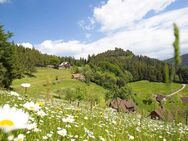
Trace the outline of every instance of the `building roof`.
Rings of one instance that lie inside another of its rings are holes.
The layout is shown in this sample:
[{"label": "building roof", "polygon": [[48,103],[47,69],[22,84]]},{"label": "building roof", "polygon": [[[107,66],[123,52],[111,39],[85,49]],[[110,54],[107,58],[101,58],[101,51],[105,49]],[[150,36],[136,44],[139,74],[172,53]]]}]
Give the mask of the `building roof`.
[{"label": "building roof", "polygon": [[156,112],[159,116],[160,117],[163,119],[164,117],[165,110],[161,108],[157,108],[159,109],[155,109],[154,112]]},{"label": "building roof", "polygon": [[75,73],[77,74],[73,74],[71,75],[75,78],[80,77],[83,75],[79,73]]},{"label": "building roof", "polygon": [[167,97],[163,95],[157,95],[156,100],[156,101],[160,102],[165,98]]},{"label": "building roof", "polygon": [[79,73],[75,73],[77,74],[72,74],[73,79],[85,80],[85,76]]},{"label": "building roof", "polygon": [[69,65],[71,64],[68,62],[61,62],[63,63],[59,64],[59,67]]},{"label": "building roof", "polygon": [[127,108],[134,108],[135,106],[134,102],[131,100],[122,100],[124,104]]},{"label": "building roof", "polygon": [[181,97],[182,102],[184,103],[188,103],[188,95],[187,97],[185,96],[186,97]]},{"label": "building roof", "polygon": [[115,109],[121,108],[120,109],[125,112],[129,111],[128,110],[128,109],[133,108],[135,108],[135,105],[133,101],[131,100],[123,100],[119,98],[115,99],[114,98],[110,104],[110,108],[111,107]]},{"label": "building roof", "polygon": [[172,113],[162,108],[157,108],[159,109],[156,109],[150,113],[151,116],[154,112],[155,113],[161,118],[159,119],[171,121],[173,120],[173,116]]}]

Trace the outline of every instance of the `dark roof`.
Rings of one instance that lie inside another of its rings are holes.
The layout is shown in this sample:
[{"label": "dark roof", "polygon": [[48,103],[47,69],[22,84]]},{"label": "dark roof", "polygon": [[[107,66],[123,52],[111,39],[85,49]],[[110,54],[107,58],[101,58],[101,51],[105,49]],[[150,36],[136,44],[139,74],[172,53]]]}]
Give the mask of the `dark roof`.
[{"label": "dark roof", "polygon": [[150,113],[151,116],[154,112],[155,113],[161,118],[159,119],[171,121],[173,120],[173,116],[172,113],[162,108],[157,108],[159,109],[156,109]]},{"label": "dark roof", "polygon": [[165,110],[161,108],[156,109],[154,112],[156,112],[159,116],[160,117],[163,119],[164,117]]},{"label": "dark roof", "polygon": [[133,101],[131,100],[123,100],[119,98],[115,99],[114,98],[110,104],[110,108],[111,107],[115,109],[118,109],[119,107],[122,111],[127,112],[127,109],[134,108],[135,108],[135,105]]},{"label": "dark roof", "polygon": [[70,67],[72,65],[68,62],[61,62],[63,63],[59,64],[59,67]]},{"label": "dark roof", "polygon": [[129,108],[134,108],[135,106],[134,102],[131,100],[123,100],[126,107]]},{"label": "dark roof", "polygon": [[156,100],[156,101],[160,102],[165,98],[167,97],[163,95],[157,95]]},{"label": "dark roof", "polygon": [[188,103],[188,97],[181,97],[182,102],[184,103]]}]

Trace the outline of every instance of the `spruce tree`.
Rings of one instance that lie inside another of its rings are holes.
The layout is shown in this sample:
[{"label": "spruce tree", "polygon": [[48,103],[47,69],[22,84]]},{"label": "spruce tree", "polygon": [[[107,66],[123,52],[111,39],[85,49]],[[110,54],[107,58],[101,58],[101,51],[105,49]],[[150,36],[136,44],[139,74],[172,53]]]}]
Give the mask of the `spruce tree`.
[{"label": "spruce tree", "polygon": [[13,79],[13,75],[12,71],[13,71],[11,55],[12,51],[11,50],[11,44],[8,40],[12,37],[13,34],[9,32],[6,33],[4,30],[2,25],[0,25],[0,63],[2,72],[1,70],[0,73],[0,83],[2,87],[9,88]]}]

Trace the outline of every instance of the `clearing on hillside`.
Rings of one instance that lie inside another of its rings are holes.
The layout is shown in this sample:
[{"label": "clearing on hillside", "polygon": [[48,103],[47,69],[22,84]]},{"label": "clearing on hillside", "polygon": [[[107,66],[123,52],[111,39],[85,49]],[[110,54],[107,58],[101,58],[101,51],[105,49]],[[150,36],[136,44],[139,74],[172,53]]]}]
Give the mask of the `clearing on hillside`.
[{"label": "clearing on hillside", "polygon": [[43,95],[49,93],[56,93],[56,91],[65,88],[81,88],[86,89],[87,93],[96,93],[104,96],[107,90],[106,90],[102,87],[93,83],[87,84],[78,80],[76,80],[72,79],[72,74],[71,69],[61,69],[61,70],[49,68],[37,68],[37,72],[33,74],[35,76],[31,77],[26,76],[25,78],[19,79],[13,81],[12,87],[15,91],[23,94],[24,93],[24,89],[21,86],[22,83],[26,83],[26,82],[31,84],[31,86],[28,90],[28,94],[31,95],[36,96]]}]

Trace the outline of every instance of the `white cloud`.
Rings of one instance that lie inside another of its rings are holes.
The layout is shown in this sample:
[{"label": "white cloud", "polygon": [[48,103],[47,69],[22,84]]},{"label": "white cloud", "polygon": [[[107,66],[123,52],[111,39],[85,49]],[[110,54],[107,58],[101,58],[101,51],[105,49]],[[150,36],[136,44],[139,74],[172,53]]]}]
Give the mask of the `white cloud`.
[{"label": "white cloud", "polygon": [[96,23],[94,19],[90,17],[88,17],[87,20],[82,20],[78,22],[80,23],[78,23],[80,27],[81,27],[83,31],[89,31],[94,29],[95,27],[95,23]]},{"label": "white cloud", "polygon": [[61,55],[66,56],[76,56],[78,52],[79,53],[82,52],[83,48],[83,44],[78,41],[74,40],[76,41],[71,41],[65,42],[62,40],[58,40],[54,41],[50,40],[47,40],[43,42],[40,44],[34,46],[41,51],[43,53],[53,54],[63,56]]},{"label": "white cloud", "polygon": [[32,44],[27,42],[28,43],[18,43],[18,45],[21,45],[26,48],[33,48],[33,45]]},{"label": "white cloud", "polygon": [[107,0],[109,1],[105,4],[99,7],[97,7],[94,9],[94,13],[93,17],[94,17],[96,21],[102,25],[101,30],[102,31],[107,32],[105,31],[110,31],[125,27],[131,26],[136,22],[140,20],[149,12],[153,10],[156,13],[163,10],[169,5],[176,0],[141,0],[143,1],[137,0]]},{"label": "white cloud", "polygon": [[155,16],[151,18],[140,21],[138,25],[133,26],[128,29],[112,34],[101,39],[90,43],[83,43],[77,40],[65,42],[61,40],[54,41],[48,40],[45,41],[40,44],[34,46],[44,53],[57,54],[55,55],[70,56],[68,55],[75,56],[76,58],[83,57],[87,57],[88,54],[96,54],[110,49],[114,49],[115,47],[119,47],[124,49],[128,49],[132,51],[137,54],[147,55],[147,56],[156,58],[161,59],[172,57],[173,53],[173,49],[172,44],[174,40],[173,29],[172,25],[175,21],[180,28],[181,45],[182,53],[188,53],[188,13],[188,8],[183,9],[171,11],[160,15]]},{"label": "white cloud", "polygon": [[6,3],[10,1],[8,0],[0,0],[0,4]]},{"label": "white cloud", "polygon": [[[116,29],[121,28],[121,30],[108,34],[104,37],[98,40],[88,43],[75,40],[68,41],[66,42],[62,40],[54,40],[56,41],[48,40],[44,41],[41,43],[33,46],[42,52],[45,53],[58,55],[63,56],[73,56],[76,58],[82,57],[86,57],[90,54],[97,54],[105,51],[117,47],[123,48],[124,50],[128,49],[132,51],[136,54],[146,55],[150,57],[161,59],[165,59],[173,56],[173,49],[172,44],[174,40],[173,29],[172,23],[176,22],[180,29],[180,41],[182,55],[183,54],[188,52],[188,7],[163,13],[164,14],[157,14],[157,15],[147,19],[142,19],[149,11],[153,10],[156,12],[163,10],[167,6],[175,0],[143,0],[142,2],[138,2],[141,0],[110,0],[105,4],[98,8],[94,8],[94,15],[97,21],[101,23],[103,31],[110,31]],[[94,22],[92,18],[88,20],[91,25],[89,27],[83,20],[80,24],[85,31],[88,38],[91,36],[87,31],[93,29],[95,25],[95,20]]]}]

